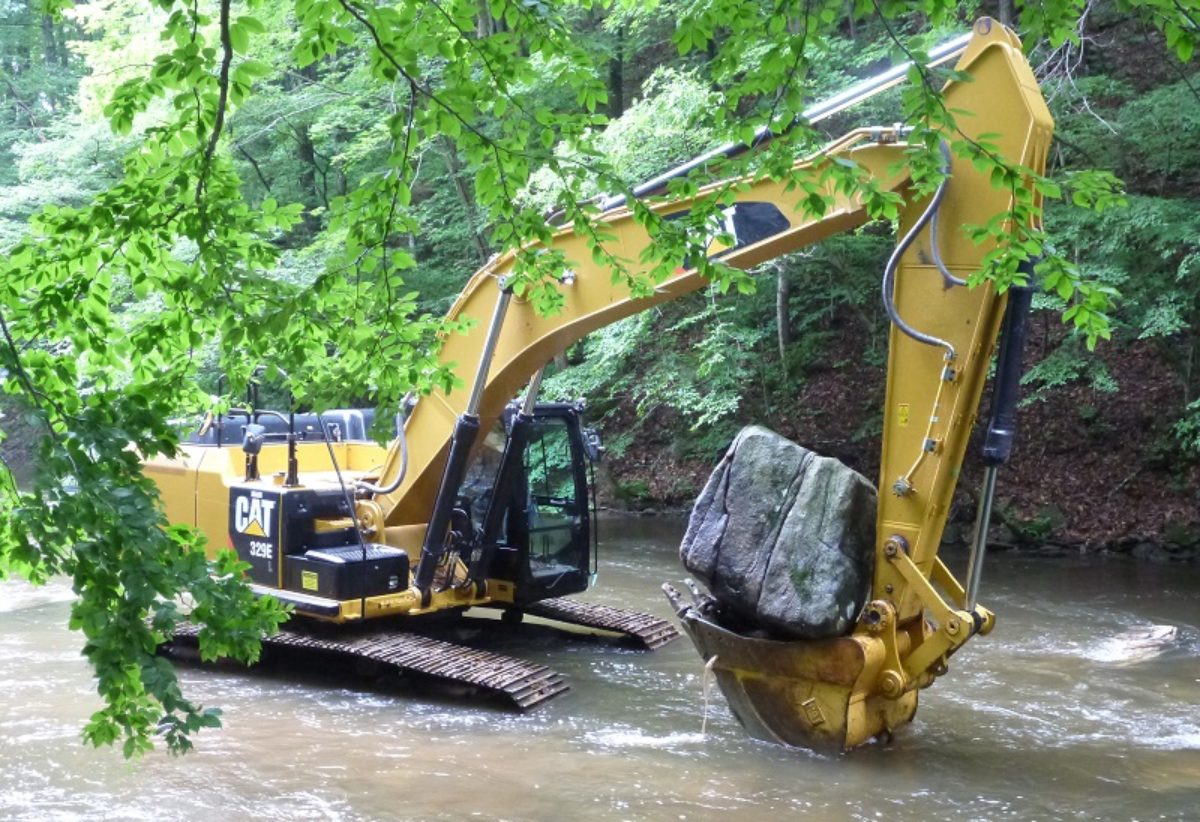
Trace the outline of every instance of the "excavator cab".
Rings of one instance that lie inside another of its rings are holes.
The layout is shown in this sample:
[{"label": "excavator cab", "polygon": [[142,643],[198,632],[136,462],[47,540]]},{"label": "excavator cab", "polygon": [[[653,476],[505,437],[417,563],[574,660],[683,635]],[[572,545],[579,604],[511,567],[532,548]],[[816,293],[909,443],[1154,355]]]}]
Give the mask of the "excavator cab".
[{"label": "excavator cab", "polygon": [[470,511],[474,522],[482,525],[479,559],[489,578],[513,581],[515,587],[513,602],[518,606],[587,590],[594,558],[587,465],[597,452],[593,434],[583,428],[580,405],[573,403],[540,403],[528,415],[511,406],[489,436],[484,439],[459,489],[459,511]]}]

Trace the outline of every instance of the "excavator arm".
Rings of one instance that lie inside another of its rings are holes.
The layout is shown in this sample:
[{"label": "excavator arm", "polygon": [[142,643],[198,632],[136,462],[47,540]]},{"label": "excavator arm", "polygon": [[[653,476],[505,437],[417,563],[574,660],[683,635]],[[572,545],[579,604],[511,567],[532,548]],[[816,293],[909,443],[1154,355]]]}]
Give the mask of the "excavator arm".
[{"label": "excavator arm", "polygon": [[[912,717],[917,691],[946,670],[947,658],[973,634],[991,630],[993,614],[969,601],[968,594],[938,557],[939,544],[1007,302],[990,284],[964,286],[991,247],[971,240],[960,226],[984,224],[1011,208],[1016,192],[996,187],[967,160],[947,155],[950,183],[934,197],[906,197],[899,228],[901,243],[885,277],[884,299],[892,320],[884,419],[875,569],[869,603],[850,637],[820,642],[779,643],[735,637],[680,607],[693,641],[713,666],[739,717],[761,735],[790,742],[854,746]],[[586,240],[567,225],[551,242],[572,266],[561,312],[544,316],[505,287],[517,258],[510,251],[474,275],[449,313],[449,320],[475,319],[472,329],[446,338],[440,356],[470,391],[434,392],[418,401],[406,424],[407,469],[398,485],[375,495],[360,513],[388,531],[425,526],[421,563],[439,562],[447,523],[437,512],[447,507],[475,438],[546,362],[591,331],[707,285],[694,269],[681,269],[657,285],[652,296],[635,298],[605,265],[595,264]],[[1041,173],[1054,125],[1015,35],[987,18],[978,22],[955,67],[971,80],[950,82],[943,93],[946,107],[957,114],[960,139],[989,142],[1001,158]],[[755,213],[759,228],[721,253],[724,263],[745,269],[863,224],[868,219],[862,196],[829,189],[830,205],[820,218],[803,217],[804,191],[773,180],[747,180],[734,187],[733,215]],[[852,132],[794,169],[800,175],[832,157],[856,163],[880,188],[909,193],[904,130],[866,129]],[[645,274],[644,251],[653,238],[622,204],[602,214],[606,252],[626,261],[632,275]],[[401,475],[401,453],[393,446],[379,476],[384,485]],[[715,185],[692,199],[652,205],[663,216],[688,210]]]},{"label": "excavator arm", "polygon": [[[714,671],[735,713],[754,735],[795,745],[852,748],[911,719],[917,707],[917,691],[947,671],[948,658],[972,636],[993,629],[993,613],[973,602],[986,530],[986,513],[980,517],[967,587],[959,582],[937,555],[942,533],[1010,294],[1018,295],[1008,325],[1011,343],[1019,337],[1029,292],[1013,289],[1001,296],[987,283],[971,289],[960,284],[978,270],[989,246],[973,243],[962,230],[943,231],[936,246],[928,200],[909,203],[900,220],[901,244],[885,275],[884,298],[891,318],[874,570],[869,600],[850,637],[810,642],[777,642],[738,636],[712,623],[669,591],[691,638]],[[1052,120],[1015,35],[987,19],[977,22],[974,36],[956,67],[973,82],[952,82],[945,90],[946,106],[957,113],[964,138],[978,140],[985,134],[1005,160],[1042,173],[1053,129]],[[966,161],[954,159],[947,189],[932,219],[944,226],[981,225],[1010,208],[1016,192],[995,188]],[[1019,347],[1001,357],[1000,371],[1008,383],[995,400],[1003,405],[989,432],[988,479],[983,497],[985,512],[994,482],[994,466],[1007,457],[1006,425],[1019,361]]]}]

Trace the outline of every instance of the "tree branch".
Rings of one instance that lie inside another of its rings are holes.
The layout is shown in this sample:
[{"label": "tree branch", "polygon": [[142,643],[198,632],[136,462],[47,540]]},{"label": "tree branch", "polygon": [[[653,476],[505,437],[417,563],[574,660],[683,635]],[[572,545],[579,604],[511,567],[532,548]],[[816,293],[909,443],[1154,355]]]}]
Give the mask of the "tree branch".
[{"label": "tree branch", "polygon": [[270,183],[265,176],[255,158],[243,146],[237,143],[236,147],[240,154],[249,162],[258,178],[268,193],[272,192]]},{"label": "tree branch", "polygon": [[[4,316],[0,313],[0,333],[11,356],[11,363],[18,380],[25,389],[32,400],[40,400],[50,405],[63,421],[71,418],[61,406],[43,392],[36,388],[30,376],[21,362],[19,350],[11,334]],[[52,437],[56,435],[49,417],[43,413],[38,415]]]},{"label": "tree branch", "polygon": [[219,22],[222,57],[218,77],[218,98],[212,131],[202,161],[201,171],[197,182],[195,198],[198,204],[202,197],[207,176],[218,142],[223,130],[228,98],[230,68],[233,56],[233,50],[230,32],[230,12],[231,0],[221,0]]},{"label": "tree branch", "polygon": [[33,110],[21,97],[20,93],[6,73],[0,72],[0,79],[2,77],[11,94],[14,104],[24,112],[31,128],[33,129],[37,137],[40,142],[45,142],[46,138]]}]

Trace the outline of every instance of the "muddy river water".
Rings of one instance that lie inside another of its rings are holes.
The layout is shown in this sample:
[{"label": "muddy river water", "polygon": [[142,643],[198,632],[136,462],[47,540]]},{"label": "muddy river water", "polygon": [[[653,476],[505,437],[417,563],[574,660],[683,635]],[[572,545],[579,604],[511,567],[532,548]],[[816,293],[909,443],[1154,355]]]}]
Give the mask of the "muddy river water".
[{"label": "muddy river water", "polygon": [[[355,681],[314,674],[180,667],[185,687],[195,699],[225,709],[224,728],[197,736],[197,752],[177,759],[158,752],[130,764],[115,751],[84,748],[78,733],[98,701],[75,635],[65,628],[70,590],[62,583],[38,590],[17,582],[0,582],[0,819],[499,819],[528,820],[879,819],[1200,819],[1200,568],[1147,565],[1116,557],[1051,558],[998,554],[990,558],[980,599],[999,614],[996,632],[973,642],[954,659],[950,673],[925,692],[915,721],[891,742],[844,755],[816,755],[747,739],[714,687],[705,732],[701,661],[685,638],[655,653],[632,652],[584,639],[566,640],[530,626],[485,637],[496,650],[542,660],[568,676],[573,690],[527,715],[388,686],[362,691]],[[682,579],[676,553],[683,523],[673,519],[608,520],[601,524],[601,575],[587,599],[670,615],[658,583]]]}]

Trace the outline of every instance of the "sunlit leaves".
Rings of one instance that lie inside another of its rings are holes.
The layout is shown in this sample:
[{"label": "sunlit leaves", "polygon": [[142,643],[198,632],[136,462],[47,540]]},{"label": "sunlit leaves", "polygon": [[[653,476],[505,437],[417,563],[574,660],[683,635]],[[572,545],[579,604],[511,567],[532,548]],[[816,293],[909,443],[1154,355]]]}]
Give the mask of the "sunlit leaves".
[{"label": "sunlit leaves", "polygon": [[1200,398],[1188,405],[1185,415],[1173,426],[1173,432],[1177,440],[1188,453],[1195,456],[1200,456]]},{"label": "sunlit leaves", "polygon": [[1188,0],[1119,0],[1118,5],[1125,10],[1135,14],[1161,31],[1165,38],[1167,47],[1172,50],[1179,61],[1187,63],[1194,57],[1197,40],[1200,39],[1200,12],[1195,3]]},{"label": "sunlit leaves", "polygon": [[[1078,207],[1095,211],[1099,213],[1111,208],[1118,208],[1126,206],[1128,202],[1124,195],[1123,183],[1111,172],[1099,170],[1081,170],[1070,172],[1066,175],[1066,186],[1072,203]],[[1045,195],[1055,199],[1060,195],[1056,192]]]},{"label": "sunlit leaves", "polygon": [[[224,562],[210,568],[196,534],[167,528],[152,485],[141,476],[139,455],[174,454],[179,436],[169,421],[196,402],[194,351],[230,316],[246,316],[249,297],[258,306],[262,273],[278,256],[264,235],[294,226],[299,209],[285,205],[256,216],[240,199],[239,184],[224,156],[206,154],[207,135],[218,121],[217,50],[204,45],[212,21],[189,7],[173,9],[163,34],[171,49],[156,58],[149,77],[120,84],[106,112],[117,132],[128,132],[158,97],[169,97],[166,118],[146,129],[143,145],[126,159],[123,178],[83,208],[46,208],[31,221],[29,235],[12,249],[0,272],[0,315],[5,320],[0,362],[6,391],[17,394],[42,425],[38,472],[28,492],[4,486],[0,562],[38,579],[51,572],[71,574],[79,598],[72,608],[71,625],[86,637],[84,652],[96,671],[98,690],[106,702],[85,727],[84,738],[97,745],[120,742],[126,756],[144,752],[158,736],[175,752],[188,749],[190,732],[217,724],[217,714],[195,705],[181,695],[172,668],[153,654],[179,615],[164,604],[186,591],[209,626],[201,651],[248,658],[256,653],[257,637],[286,617],[274,600],[256,600],[241,582],[241,570]],[[152,313],[117,315],[122,292],[156,305]],[[238,46],[263,29],[251,18],[240,19]],[[244,95],[260,70],[248,64],[234,79]]]}]

